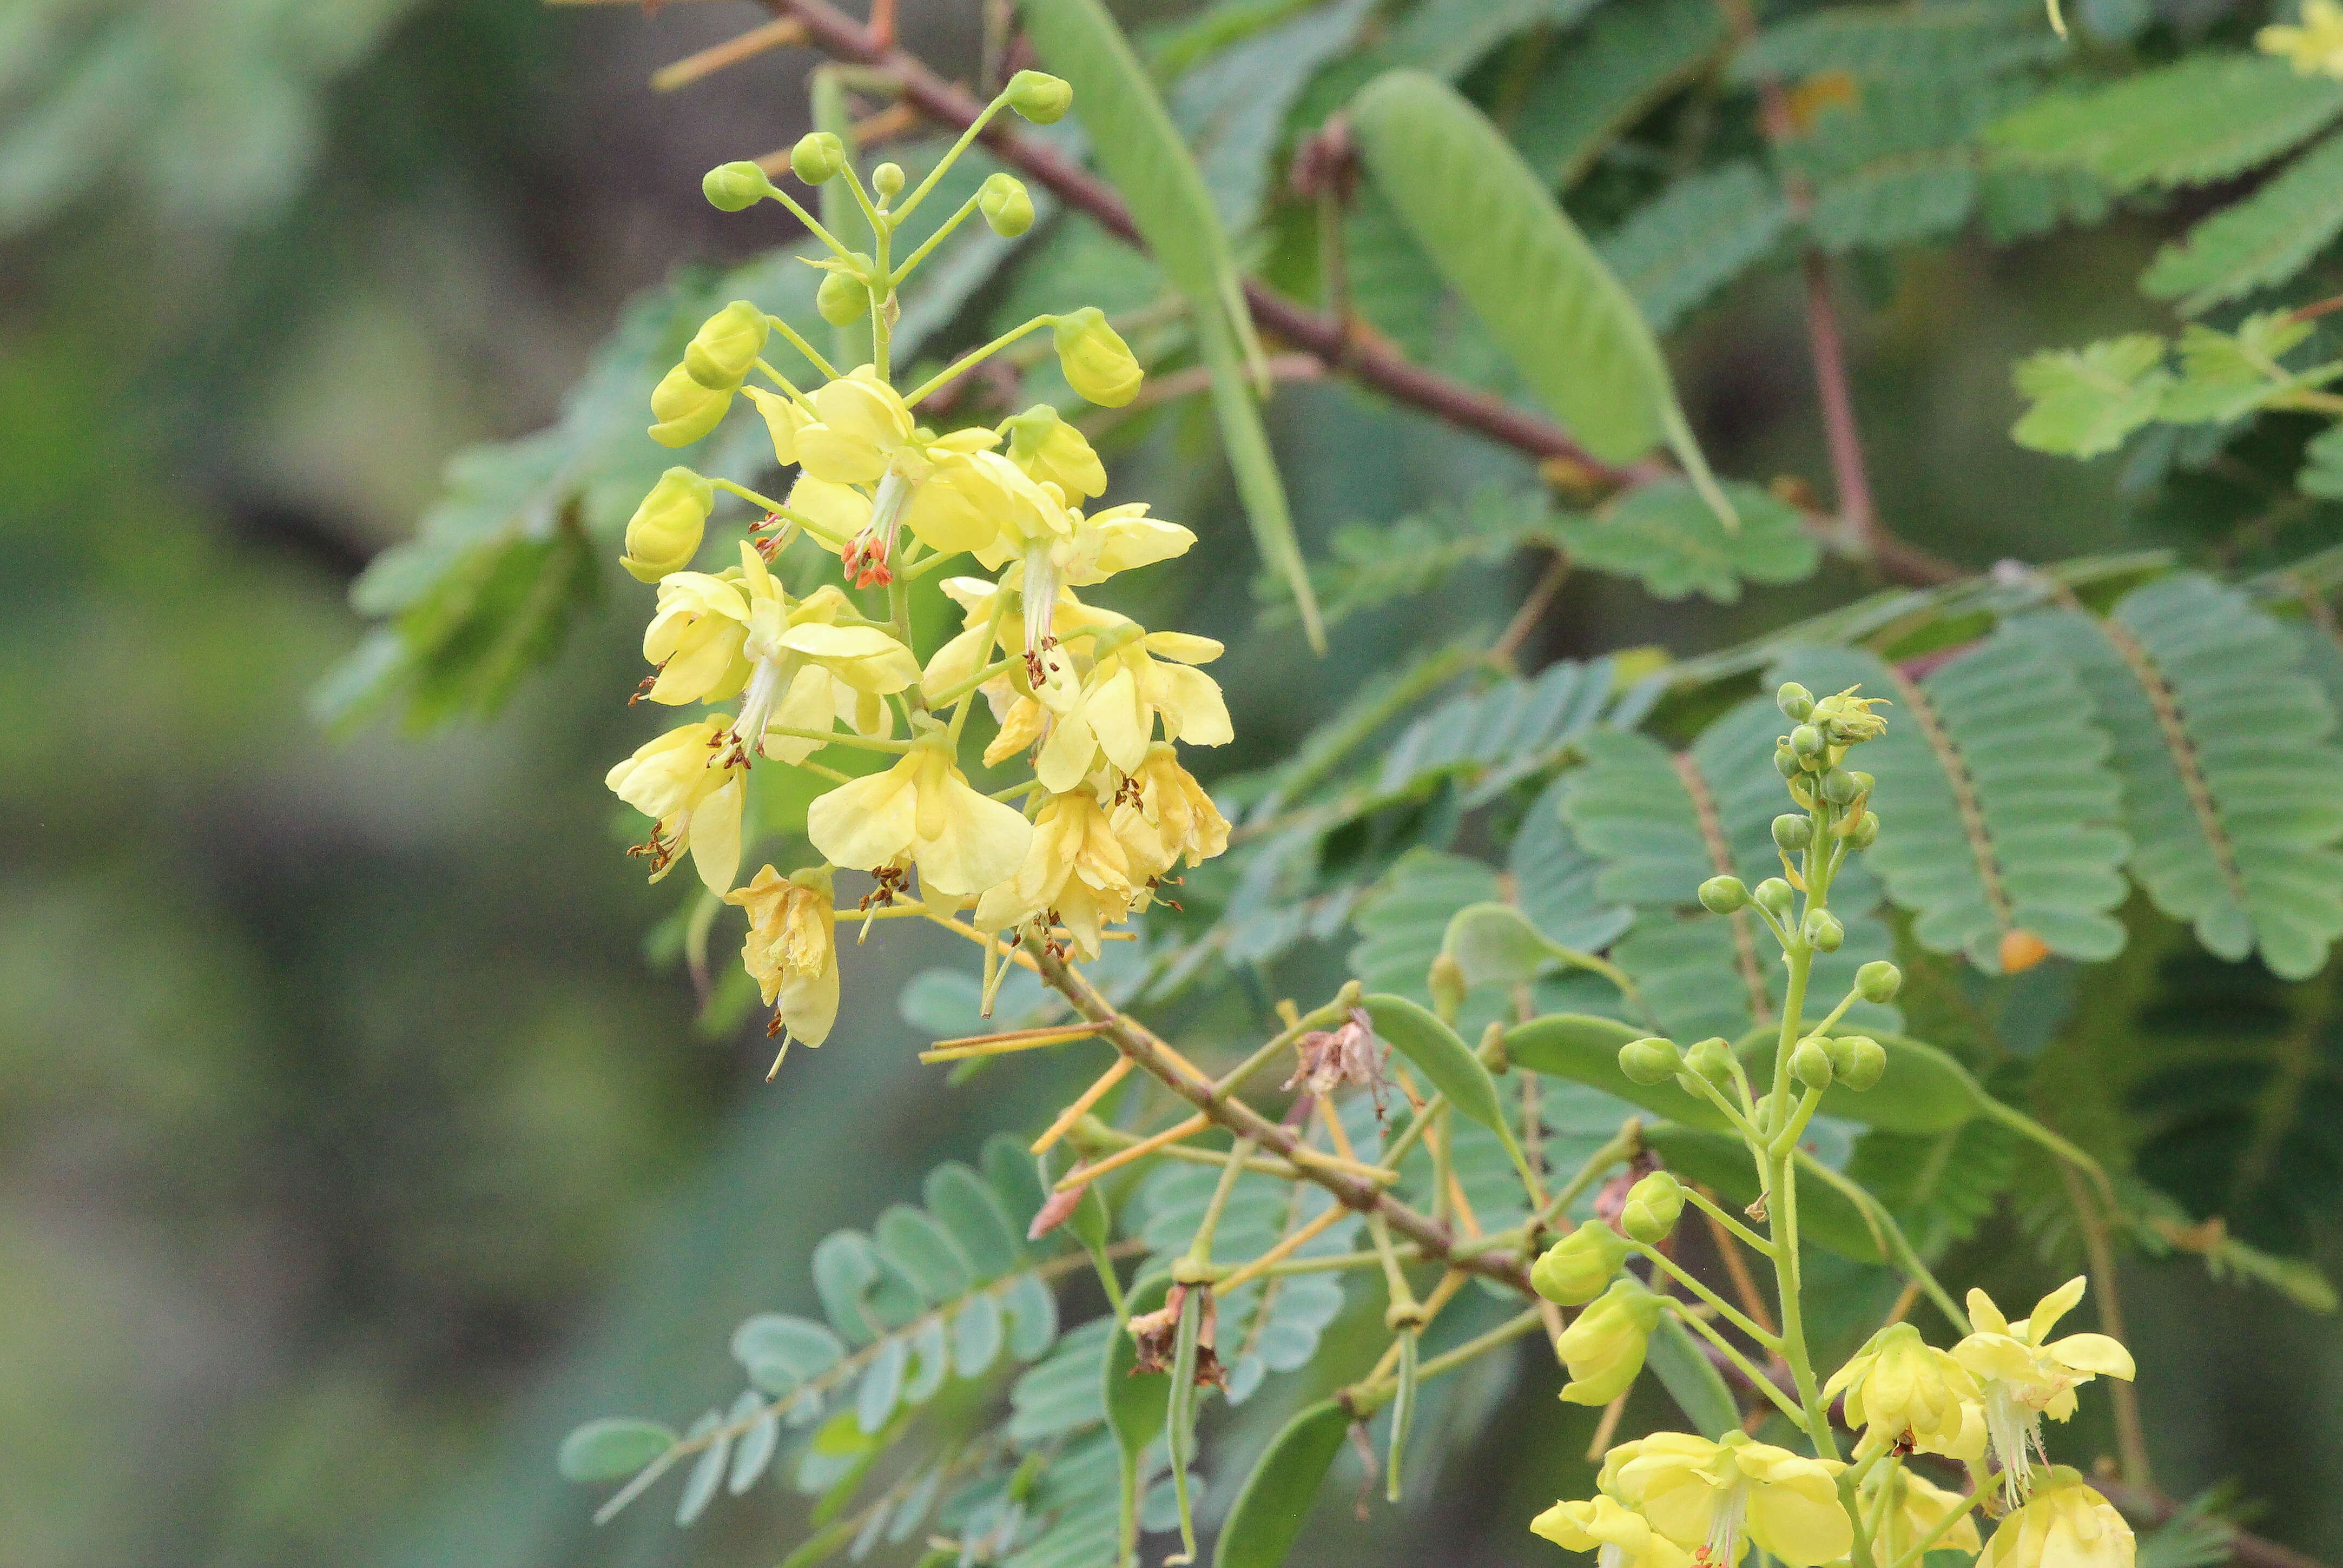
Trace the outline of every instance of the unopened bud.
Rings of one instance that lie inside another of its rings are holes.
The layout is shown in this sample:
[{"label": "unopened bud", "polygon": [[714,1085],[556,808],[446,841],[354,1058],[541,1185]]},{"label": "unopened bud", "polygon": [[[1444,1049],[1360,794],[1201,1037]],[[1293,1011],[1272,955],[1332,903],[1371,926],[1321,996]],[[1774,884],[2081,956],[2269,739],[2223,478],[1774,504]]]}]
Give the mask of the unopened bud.
[{"label": "unopened bud", "polygon": [[1834,1075],[1834,1061],[1830,1042],[1810,1036],[1797,1044],[1791,1057],[1791,1071],[1797,1081],[1808,1089],[1818,1090],[1828,1088]]},{"label": "unopened bud", "polygon": [[1002,422],[1009,458],[1036,480],[1057,483],[1070,503],[1104,493],[1108,482],[1103,466],[1080,430],[1063,420],[1051,405],[1040,404]]},{"label": "unopened bud", "polygon": [[1780,878],[1767,878],[1753,890],[1753,900],[1763,910],[1779,921],[1788,920],[1795,900],[1795,891],[1787,881]]},{"label": "unopened bud", "polygon": [[1881,960],[1865,962],[1857,970],[1854,988],[1860,998],[1868,1002],[1882,1004],[1893,1001],[1900,989],[1902,976],[1899,968],[1889,960]]},{"label": "unopened bud", "polygon": [[739,212],[776,193],[769,178],[758,164],[746,160],[729,163],[709,170],[703,177],[703,194],[711,206],[727,212]]},{"label": "unopened bud", "polygon": [[1777,707],[1785,718],[1795,723],[1803,723],[1812,716],[1815,704],[1811,692],[1799,682],[1786,682],[1778,689],[1776,697]]},{"label": "unopened bud", "polygon": [[848,327],[866,315],[870,307],[870,287],[862,277],[842,271],[827,272],[817,292],[817,307],[823,319],[834,327]]},{"label": "unopened bud", "polygon": [[1626,1244],[1609,1225],[1592,1220],[1582,1222],[1578,1229],[1549,1248],[1531,1267],[1531,1283],[1539,1295],[1558,1304],[1571,1306],[1584,1304],[1602,1293],[1616,1274],[1628,1251]]},{"label": "unopened bud", "polygon": [[1819,755],[1825,749],[1825,743],[1822,731],[1814,725],[1802,723],[1792,730],[1788,739],[1791,749],[1802,758],[1810,758]]},{"label": "unopened bud", "polygon": [[708,388],[693,377],[686,365],[679,363],[667,373],[653,392],[649,404],[657,422],[649,428],[649,435],[662,445],[672,447],[688,446],[709,434],[721,421],[731,402],[732,391]]},{"label": "unopened bud", "polygon": [[1046,125],[1054,123],[1064,116],[1072,104],[1073,91],[1070,84],[1058,77],[1030,69],[1018,72],[1009,82],[1004,95],[1011,107],[1031,123]]},{"label": "unopened bud", "polygon": [[1855,850],[1865,850],[1877,841],[1880,830],[1880,822],[1876,813],[1865,811],[1845,834],[1846,840]]},{"label": "unopened bud", "polygon": [[627,524],[622,568],[640,581],[655,583],[669,573],[685,568],[698,551],[715,495],[711,483],[688,467],[669,467],[647,495]]},{"label": "unopened bud", "polygon": [[1811,819],[1802,814],[1786,813],[1775,817],[1771,823],[1772,837],[1779,849],[1785,853],[1797,853],[1805,850],[1811,845],[1813,838],[1813,824]]},{"label": "unopened bud", "polygon": [[1823,798],[1833,805],[1845,806],[1852,804],[1863,792],[1854,774],[1845,769],[1832,768],[1824,774],[1820,782],[1820,792]]},{"label": "unopened bud", "polygon": [[1834,1040],[1831,1045],[1832,1067],[1838,1081],[1850,1090],[1858,1092],[1865,1091],[1877,1083],[1886,1067],[1886,1054],[1880,1043],[1869,1036],[1845,1036]]},{"label": "unopened bud", "polygon": [[907,177],[900,165],[890,161],[881,163],[871,172],[871,188],[884,200],[890,200],[903,189]]},{"label": "unopened bud", "polygon": [[1745,907],[1749,901],[1750,896],[1746,886],[1736,877],[1727,875],[1712,878],[1700,884],[1697,894],[1700,903],[1712,913],[1731,914]]},{"label": "unopened bud", "polygon": [[1467,995],[1468,986],[1462,966],[1452,955],[1444,951],[1433,958],[1427,978],[1427,988],[1433,1003],[1433,1010],[1445,1021],[1453,1023],[1461,1011]]},{"label": "unopened bud", "polygon": [[1006,173],[996,173],[989,176],[979,190],[978,206],[987,224],[995,234],[1004,237],[1015,237],[1026,232],[1034,221],[1034,209],[1029,192],[1021,183]]},{"label": "unopened bud", "polygon": [[1632,1081],[1648,1086],[1664,1082],[1684,1069],[1684,1056],[1681,1049],[1672,1041],[1660,1037],[1646,1037],[1621,1047],[1618,1059],[1621,1070]]},{"label": "unopened bud", "polygon": [[763,310],[749,301],[735,300],[704,322],[686,349],[683,363],[692,378],[711,390],[729,392],[738,389],[762,350],[769,332],[769,321]]},{"label": "unopened bud", "polygon": [[1843,924],[1828,910],[1810,910],[1805,920],[1803,929],[1804,938],[1818,950],[1826,953],[1837,951],[1843,943],[1845,935]]},{"label": "unopened bud", "polygon": [[1665,1239],[1673,1230],[1686,1201],[1681,1185],[1671,1172],[1660,1171],[1645,1175],[1631,1188],[1621,1213],[1621,1226],[1628,1236],[1636,1241],[1654,1245]]},{"label": "unopened bud", "polygon": [[1774,755],[1774,761],[1778,773],[1786,779],[1796,778],[1802,771],[1802,764],[1797,753],[1785,743],[1778,746]]},{"label": "unopened bud", "polygon": [[1690,1074],[1715,1084],[1723,1084],[1730,1078],[1734,1055],[1730,1044],[1721,1037],[1712,1037],[1695,1043],[1685,1053],[1685,1068]]},{"label": "unopened bud", "polygon": [[1101,407],[1120,407],[1132,401],[1144,376],[1131,350],[1097,307],[1088,307],[1057,319],[1054,327],[1054,344],[1064,377],[1076,392],[1090,401]]},{"label": "unopened bud", "polygon": [[815,131],[803,136],[793,146],[789,160],[792,172],[808,185],[820,186],[837,176],[847,166],[847,156],[841,139],[831,132]]}]

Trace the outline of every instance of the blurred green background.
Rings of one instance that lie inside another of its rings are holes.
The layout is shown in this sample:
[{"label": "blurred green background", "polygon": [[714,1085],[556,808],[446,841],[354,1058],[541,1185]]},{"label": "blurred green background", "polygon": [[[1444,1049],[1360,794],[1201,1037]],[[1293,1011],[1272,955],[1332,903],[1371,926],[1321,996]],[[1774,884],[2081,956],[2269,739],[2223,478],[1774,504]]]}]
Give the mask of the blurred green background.
[{"label": "blurred green background", "polygon": [[[1042,1069],[993,1074],[956,1095],[919,1067],[891,1000],[904,977],[950,954],[900,930],[854,965],[840,1032],[767,1088],[761,1030],[703,1038],[688,980],[644,951],[674,892],[642,886],[600,773],[649,731],[624,705],[646,594],[606,570],[601,609],[497,720],[410,737],[388,724],[328,736],[307,716],[305,693],[360,632],[344,594],[359,567],[411,529],[452,450],[544,425],[626,297],[688,260],[743,257],[782,239],[775,216],[724,221],[698,195],[707,166],[784,146],[803,126],[804,53],[778,51],[673,95],[649,89],[649,71],[760,19],[749,3],[540,7],[525,0],[7,0],[0,14],[0,657],[12,717],[0,762],[0,1558],[13,1568],[362,1563],[770,1563],[799,1530],[797,1501],[769,1487],[679,1536],[654,1503],[597,1533],[588,1497],[553,1477],[552,1444],[575,1420],[619,1408],[674,1418],[734,1387],[722,1338],[749,1311],[810,1302],[802,1261],[815,1237],[910,1194],[926,1166],[1030,1119],[1056,1088]],[[1961,244],[1862,273],[1845,289],[1883,509],[1905,535],[1971,568],[2155,539],[2154,516],[2126,516],[2112,475],[2012,447],[2007,366],[2028,349],[2160,320],[2130,286],[2159,228],[2145,220],[1993,254]],[[2272,1505],[2260,1527],[2307,1550],[2343,1553],[2343,1366],[2333,1322],[2165,1263],[2128,1271],[2153,1450],[2180,1495],[2234,1473]],[[1167,588],[1182,623],[1223,636],[1241,741],[1215,769],[1272,758],[1393,642],[1398,612],[1353,619],[1316,665],[1290,630],[1253,631],[1252,558],[1217,466],[1190,463],[1173,422],[1118,470],[1206,539]],[[1694,421],[1725,470],[1825,479],[1795,287],[1778,272],[1746,284],[1674,341]],[[1518,459],[1329,387],[1282,393],[1273,420],[1306,533],[1519,472]],[[1327,1507],[1312,1561],[1545,1561],[1517,1521],[1562,1485],[1592,1422],[1534,1382],[1514,1392],[1503,1454],[1551,1450],[1554,1473],[1463,1456],[1437,1503],[1393,1531]],[[1615,580],[1573,583],[1539,636],[1538,658],[1654,642],[1692,653],[1851,597],[1869,585],[1842,566],[1730,608],[1658,606]],[[908,5],[905,34],[948,69],[973,61],[977,5]],[[1518,566],[1443,594],[1432,613],[1457,627],[1502,618],[1523,586]]]}]

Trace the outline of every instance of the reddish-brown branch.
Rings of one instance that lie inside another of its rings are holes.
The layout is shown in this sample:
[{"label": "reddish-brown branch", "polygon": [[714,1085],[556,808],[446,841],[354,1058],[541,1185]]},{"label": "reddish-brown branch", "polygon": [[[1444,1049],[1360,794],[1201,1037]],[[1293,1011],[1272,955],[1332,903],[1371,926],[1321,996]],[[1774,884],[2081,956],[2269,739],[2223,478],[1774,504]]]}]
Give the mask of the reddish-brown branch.
[{"label": "reddish-brown branch", "polygon": [[1838,520],[1849,544],[1862,553],[1873,551],[1880,531],[1846,369],[1845,348],[1832,298],[1829,265],[1820,251],[1809,248],[1802,258],[1808,330],[1818,397],[1837,498]]}]

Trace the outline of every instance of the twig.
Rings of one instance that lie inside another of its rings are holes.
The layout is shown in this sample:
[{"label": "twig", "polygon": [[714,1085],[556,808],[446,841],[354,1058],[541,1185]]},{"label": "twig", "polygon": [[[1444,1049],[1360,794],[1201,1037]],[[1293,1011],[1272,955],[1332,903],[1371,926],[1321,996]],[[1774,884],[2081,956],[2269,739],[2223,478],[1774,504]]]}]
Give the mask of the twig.
[{"label": "twig", "polygon": [[1566,552],[1557,551],[1492,648],[1493,657],[1511,662],[1537,626],[1570,573],[1572,560]]},{"label": "twig", "polygon": [[1802,259],[1808,331],[1817,393],[1837,500],[1837,520],[1849,546],[1862,554],[1875,554],[1881,531],[1873,498],[1846,367],[1844,343],[1832,298],[1829,262],[1820,250],[1809,247]]},{"label": "twig", "polygon": [[[2098,1287],[2094,1299],[2101,1330],[2119,1342],[2127,1341],[2114,1250],[2103,1218],[2093,1197],[2077,1171],[2064,1161],[2056,1161],[2056,1165],[2077,1220],[2089,1265]],[[2127,1379],[2108,1379],[2122,1477],[2127,1485],[2144,1492],[2153,1492],[2154,1483],[2135,1386]]]}]

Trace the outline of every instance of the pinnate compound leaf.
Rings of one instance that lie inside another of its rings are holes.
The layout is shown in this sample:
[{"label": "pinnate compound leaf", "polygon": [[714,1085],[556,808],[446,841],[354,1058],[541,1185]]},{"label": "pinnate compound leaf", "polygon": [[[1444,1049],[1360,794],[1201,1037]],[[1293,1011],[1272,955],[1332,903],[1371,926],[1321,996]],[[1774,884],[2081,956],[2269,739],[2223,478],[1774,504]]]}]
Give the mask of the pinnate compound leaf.
[{"label": "pinnate compound leaf", "polygon": [[829,1328],[809,1320],[769,1312],[746,1319],[731,1336],[731,1354],[743,1364],[753,1385],[775,1395],[787,1395],[805,1382],[836,1367],[845,1358],[846,1346]]},{"label": "pinnate compound leaf", "polygon": [[1189,302],[1212,380],[1212,400],[1257,544],[1264,559],[1289,581],[1313,647],[1323,648],[1323,635],[1282,487],[1244,367],[1262,358],[1235,262],[1212,195],[1153,85],[1101,0],[1021,0],[1026,30],[1046,66],[1074,85],[1077,116],[1091,133],[1101,166],[1125,198],[1135,225],[1168,278]]},{"label": "pinnate compound leaf", "polygon": [[2086,458],[2117,448],[2132,431],[2154,419],[2174,378],[2164,367],[2166,341],[2151,334],[2132,334],[2073,349],[2042,351],[2019,363],[2014,374],[2015,386],[2033,405],[2011,430],[2016,443],[2033,449]]},{"label": "pinnate compound leaf", "polygon": [[1216,1544],[1213,1568],[1279,1568],[1298,1539],[1320,1488],[1346,1440],[1353,1420],[1346,1407],[1329,1399],[1298,1412],[1272,1440],[1241,1488]]},{"label": "pinnate compound leaf", "polygon": [[2197,223],[2180,241],[2165,246],[2140,281],[2142,291],[2152,298],[2179,299],[2182,311],[2196,315],[2214,306],[2290,280],[2343,231],[2343,136],[2330,136],[2250,196]]},{"label": "pinnate compound leaf", "polygon": [[1168,106],[1174,122],[1185,135],[1227,231],[1242,235],[1259,216],[1289,109],[1322,64],[1351,45],[1372,0],[1336,0],[1332,5],[1310,7],[1229,46],[1180,76],[1170,90]]},{"label": "pinnate compound leaf", "polygon": [[1550,61],[1531,82],[1507,127],[1522,156],[1548,186],[1565,190],[1580,182],[1608,146],[1660,102],[1710,66],[1730,44],[1724,13],[1710,0],[1644,0],[1635,5],[1600,6],[1584,27],[1554,44]]},{"label": "pinnate compound leaf", "polygon": [[1729,75],[1745,86],[1768,80],[1795,81],[1827,73],[1841,74],[1863,83],[1927,84],[2005,72],[2039,62],[2062,47],[2039,18],[1990,0],[1959,0],[1925,6],[1841,6],[1818,10],[1764,28],[1734,57]]},{"label": "pinnate compound leaf", "polygon": [[667,1453],[680,1439],[674,1431],[658,1422],[630,1418],[603,1418],[583,1423],[568,1434],[559,1447],[557,1463],[562,1478],[574,1482],[607,1481],[631,1475]]},{"label": "pinnate compound leaf", "polygon": [[1820,562],[1820,550],[1796,510],[1754,486],[1727,485],[1739,518],[1739,529],[1730,532],[1688,483],[1663,480],[1634,487],[1602,517],[1566,521],[1559,531],[1575,560],[1597,570],[1638,578],[1654,598],[1679,600],[1695,592],[1717,603],[1736,602],[1745,580],[1778,585],[1811,576]]},{"label": "pinnate compound leaf", "polygon": [[2227,423],[2288,397],[2301,388],[2319,385],[2343,373],[2343,362],[2291,374],[2279,363],[2284,356],[2311,336],[2313,327],[2284,310],[2249,316],[2232,334],[2193,323],[2184,329],[2178,343],[2183,377],[2165,393],[2158,417],[2169,423]]},{"label": "pinnate compound leaf", "polygon": [[2100,90],[2045,95],[1992,126],[1987,137],[2006,157],[2036,166],[2082,168],[2120,193],[2148,186],[2185,186],[2221,179],[2244,172],[2306,140],[2343,113],[2343,84],[2322,75],[2300,75],[2286,62],[2265,55],[2206,54],[2143,72]]},{"label": "pinnate compound leaf", "polygon": [[1682,177],[1595,244],[1598,256],[1626,288],[1654,331],[1664,333],[1743,272],[1772,253],[1789,225],[1789,206],[1773,184],[1752,162],[1737,162]]},{"label": "pinnate compound leaf", "polygon": [[1667,443],[1696,476],[1705,476],[1657,345],[1634,302],[1503,136],[1473,104],[1443,84],[1419,72],[1393,71],[1371,83],[1353,102],[1353,122],[1365,163],[1380,189],[1457,293],[1471,306],[1548,407],[1594,455],[1611,462],[1629,462]]},{"label": "pinnate compound leaf", "polygon": [[2306,462],[2297,477],[2298,487],[2306,494],[2324,499],[2343,499],[2343,424],[2323,430],[2307,444],[2304,452]]},{"label": "pinnate compound leaf", "polygon": [[677,1504],[676,1522],[679,1526],[689,1526],[706,1511],[727,1474],[732,1442],[719,1412],[709,1411],[686,1433],[687,1440],[708,1439],[686,1478]]}]

